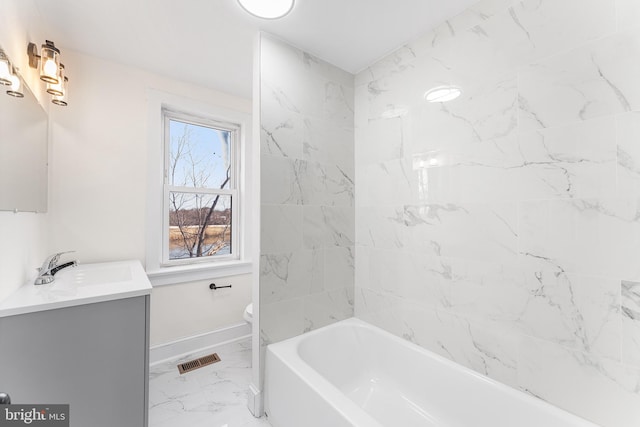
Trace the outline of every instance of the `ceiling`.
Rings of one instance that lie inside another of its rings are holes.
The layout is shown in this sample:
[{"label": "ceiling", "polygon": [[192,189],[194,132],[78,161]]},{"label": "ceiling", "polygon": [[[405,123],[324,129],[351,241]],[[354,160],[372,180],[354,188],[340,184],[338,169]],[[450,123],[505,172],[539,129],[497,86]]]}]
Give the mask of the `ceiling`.
[{"label": "ceiling", "polygon": [[398,47],[473,4],[477,0],[298,0],[292,12],[283,19],[271,21],[262,20],[245,13],[234,0],[34,0],[45,24],[47,37],[63,50],[69,49],[147,70],[183,81],[245,97],[251,98],[253,45],[257,32],[263,30],[276,35],[292,44],[350,72],[356,73]]}]

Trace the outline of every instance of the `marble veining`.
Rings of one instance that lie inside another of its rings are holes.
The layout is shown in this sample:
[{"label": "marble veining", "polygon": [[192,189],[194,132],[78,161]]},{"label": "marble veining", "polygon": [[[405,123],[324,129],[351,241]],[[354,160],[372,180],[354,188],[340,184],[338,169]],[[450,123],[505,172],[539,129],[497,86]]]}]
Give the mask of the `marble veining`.
[{"label": "marble veining", "polygon": [[262,347],[352,316],[354,302],[355,246],[355,195],[356,181],[354,155],[354,83],[353,76],[307,53],[264,35],[261,39],[261,192],[261,196],[260,319]]},{"label": "marble veining", "polygon": [[622,295],[624,299],[624,303],[622,307],[623,314],[625,317],[635,321],[636,320],[640,320],[640,284],[635,282],[622,281],[621,289],[622,291]]},{"label": "marble veining", "polygon": [[261,256],[260,263],[261,287],[262,298],[265,303],[270,303],[293,297],[298,297],[323,290],[324,286],[323,270],[324,258],[323,252],[318,250],[306,250],[286,253],[272,254],[265,254]]},{"label": "marble veining", "polygon": [[637,141],[640,136],[640,114],[637,112],[633,112],[616,117],[617,149],[617,164],[618,194],[631,196],[640,194],[640,146],[638,146]]},{"label": "marble veining", "polygon": [[640,365],[640,283],[622,280],[621,285],[621,291],[622,303],[621,307],[622,313],[622,361],[628,363],[635,365]]},{"label": "marble veining", "polygon": [[[247,408],[247,391],[251,376],[251,346],[250,339],[217,347],[201,354],[194,354],[155,365],[150,368],[149,395],[149,427],[190,426],[188,427],[246,427],[271,426],[265,418],[254,418]],[[201,356],[216,352],[222,361],[182,375],[178,371],[176,365]]]},{"label": "marble veining", "polygon": [[542,340],[525,339],[521,345],[521,355],[519,381],[520,387],[527,392],[559,405],[572,412],[580,413],[584,417],[606,426],[632,427],[636,425],[640,419],[638,388],[640,376],[640,370],[605,359],[599,359],[587,353],[577,352]]},{"label": "marble veining", "polygon": [[[640,374],[640,262],[640,90],[640,7],[633,0],[483,0],[357,74],[355,82],[355,315],[384,329],[606,427],[636,426],[640,423],[638,378]],[[433,86],[453,84],[463,87],[462,97],[448,103],[426,104],[422,95]]]},{"label": "marble veining", "polygon": [[[551,126],[572,121],[584,120],[599,116],[623,113],[637,108],[640,100],[640,89],[630,81],[632,70],[640,70],[640,52],[637,42],[638,35],[633,32],[615,34],[561,55],[549,58],[543,62],[529,66],[521,75],[520,80],[521,97],[526,100],[527,109],[521,108],[520,118],[522,128],[531,129],[542,125]],[[538,117],[536,121],[531,120],[532,116]]]}]

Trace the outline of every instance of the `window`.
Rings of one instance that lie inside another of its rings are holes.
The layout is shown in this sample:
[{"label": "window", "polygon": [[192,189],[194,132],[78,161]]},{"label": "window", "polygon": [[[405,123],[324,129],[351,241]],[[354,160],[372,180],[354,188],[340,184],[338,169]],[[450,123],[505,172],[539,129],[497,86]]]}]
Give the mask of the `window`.
[{"label": "window", "polygon": [[[252,207],[258,177],[253,171],[260,151],[253,149],[251,103],[209,92],[192,92],[189,97],[152,88],[147,88],[147,170],[145,235],[146,239],[145,262],[146,272],[153,286],[173,285],[249,273],[253,271],[252,257],[257,253],[257,242],[251,239],[260,220]],[[171,135],[178,137],[173,148],[175,172],[170,181]],[[200,219],[204,220],[216,196],[220,196],[212,210],[206,227],[201,227]],[[176,231],[183,244],[182,250],[176,242]],[[181,152],[179,138],[185,136],[191,137],[188,141],[184,138]],[[181,221],[184,237],[176,221]],[[174,236],[170,247],[170,236],[172,229]],[[229,181],[223,186],[228,171]],[[201,243],[199,251],[196,243],[199,238]]]},{"label": "window", "polygon": [[163,112],[164,136],[164,196],[162,264],[167,266],[206,261],[234,260],[239,258],[238,220],[240,198],[238,194],[240,125],[174,111],[164,108]]}]

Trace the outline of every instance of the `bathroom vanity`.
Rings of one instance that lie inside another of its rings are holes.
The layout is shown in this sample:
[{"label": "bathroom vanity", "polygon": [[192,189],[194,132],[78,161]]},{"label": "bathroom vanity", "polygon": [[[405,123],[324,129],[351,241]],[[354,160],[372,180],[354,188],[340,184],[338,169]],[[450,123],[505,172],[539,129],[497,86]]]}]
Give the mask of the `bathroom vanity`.
[{"label": "bathroom vanity", "polygon": [[13,404],[70,404],[70,427],[127,427],[148,426],[148,400],[149,301],[151,286],[139,261],[120,262],[81,265],[60,271],[52,284],[38,286],[26,284],[0,303],[0,389],[10,394]]}]

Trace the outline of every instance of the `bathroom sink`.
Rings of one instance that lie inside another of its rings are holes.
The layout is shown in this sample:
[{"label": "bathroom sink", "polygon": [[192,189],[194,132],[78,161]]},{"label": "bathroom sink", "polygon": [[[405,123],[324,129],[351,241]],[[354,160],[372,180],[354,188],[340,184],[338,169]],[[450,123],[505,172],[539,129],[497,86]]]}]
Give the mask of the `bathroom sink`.
[{"label": "bathroom sink", "polygon": [[58,285],[83,286],[88,286],[124,282],[132,280],[132,275],[130,265],[114,263],[117,265],[104,265],[100,264],[80,265],[68,268],[57,273],[53,284],[55,288],[56,281]]},{"label": "bathroom sink", "polygon": [[139,261],[114,262],[89,264],[80,264],[74,267],[65,268],[57,273],[53,282],[42,285],[34,285],[32,280],[25,284],[0,303],[0,317],[4,317],[14,315],[107,301],[151,294],[151,285],[146,274]]}]

